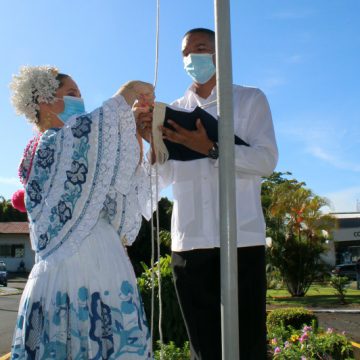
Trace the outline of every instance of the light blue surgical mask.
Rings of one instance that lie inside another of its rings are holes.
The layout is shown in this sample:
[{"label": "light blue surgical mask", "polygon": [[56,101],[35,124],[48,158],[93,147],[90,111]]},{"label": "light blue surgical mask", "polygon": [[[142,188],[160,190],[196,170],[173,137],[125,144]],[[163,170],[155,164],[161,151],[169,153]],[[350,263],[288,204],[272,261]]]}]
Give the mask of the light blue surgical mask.
[{"label": "light blue surgical mask", "polygon": [[83,99],[81,98],[70,96],[65,96],[61,99],[64,101],[64,109],[62,113],[56,114],[60,120],[64,123],[68,122],[68,121],[72,116],[76,115],[80,115],[84,113],[85,113],[85,108]]},{"label": "light blue surgical mask", "polygon": [[213,54],[201,54],[191,53],[183,59],[184,63],[184,68],[188,75],[197,83],[204,84],[212,78],[216,71],[216,68],[213,62]]}]

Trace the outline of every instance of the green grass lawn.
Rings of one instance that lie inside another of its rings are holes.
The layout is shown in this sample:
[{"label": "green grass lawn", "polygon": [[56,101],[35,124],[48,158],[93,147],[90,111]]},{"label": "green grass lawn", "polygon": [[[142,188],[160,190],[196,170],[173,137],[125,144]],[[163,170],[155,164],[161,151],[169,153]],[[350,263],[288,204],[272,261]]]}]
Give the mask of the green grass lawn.
[{"label": "green grass lawn", "polygon": [[[277,290],[269,289],[267,292],[267,304],[272,305],[297,306],[320,307],[328,308],[331,307],[344,307],[344,305],[341,305],[334,289],[328,286],[316,284],[311,286],[309,290],[304,297],[292,297],[286,289],[281,289]],[[348,288],[345,297],[347,303],[346,307],[360,307],[360,290],[356,290],[352,288]]]}]

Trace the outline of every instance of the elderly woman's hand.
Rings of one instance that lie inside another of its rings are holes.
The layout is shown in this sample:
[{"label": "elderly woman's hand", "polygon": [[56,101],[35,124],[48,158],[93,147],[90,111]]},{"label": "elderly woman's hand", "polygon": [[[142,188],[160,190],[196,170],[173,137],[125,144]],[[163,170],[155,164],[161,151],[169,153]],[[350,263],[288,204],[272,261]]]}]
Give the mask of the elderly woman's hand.
[{"label": "elderly woman's hand", "polygon": [[153,85],[152,84],[140,81],[130,81],[121,86],[115,96],[121,94],[127,103],[131,106],[133,106],[134,102],[137,100],[142,103],[146,103],[151,104],[153,103],[155,98]]},{"label": "elderly woman's hand", "polygon": [[153,103],[148,103],[146,99],[142,99],[135,101],[132,110],[134,114],[135,120],[136,121],[137,131],[141,137],[150,143],[151,139],[152,128],[153,112]]}]

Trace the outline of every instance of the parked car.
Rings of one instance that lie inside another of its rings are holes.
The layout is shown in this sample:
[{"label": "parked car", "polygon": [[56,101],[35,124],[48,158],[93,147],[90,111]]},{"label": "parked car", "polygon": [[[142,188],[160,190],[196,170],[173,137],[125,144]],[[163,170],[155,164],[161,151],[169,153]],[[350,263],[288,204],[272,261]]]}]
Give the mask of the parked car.
[{"label": "parked car", "polygon": [[350,263],[352,264],[342,264],[336,265],[334,269],[332,270],[332,274],[341,276],[345,276],[351,280],[355,281],[357,279],[356,264],[354,263]]},{"label": "parked car", "polygon": [[0,285],[7,286],[7,275],[6,264],[2,261],[0,261]]}]

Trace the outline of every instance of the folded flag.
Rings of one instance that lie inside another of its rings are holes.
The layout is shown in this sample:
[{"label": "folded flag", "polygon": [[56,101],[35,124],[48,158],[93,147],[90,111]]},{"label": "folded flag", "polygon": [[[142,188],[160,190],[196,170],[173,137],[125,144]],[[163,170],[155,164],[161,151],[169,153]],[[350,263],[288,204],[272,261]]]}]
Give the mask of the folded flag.
[{"label": "folded flag", "polygon": [[[168,122],[168,120],[172,120],[182,127],[191,131],[196,130],[196,123],[197,119],[200,119],[205,129],[210,140],[218,143],[218,122],[216,118],[200,107],[197,107],[193,110],[188,110],[172,106],[159,102],[155,102],[154,106],[153,115],[152,135],[155,154],[158,163],[162,164],[169,159],[183,161],[205,158],[208,156],[189,149],[181,144],[175,143],[162,138],[162,134],[159,128],[160,125],[175,130]],[[244,141],[236,135],[234,137],[234,143],[238,145],[250,146]]]}]

